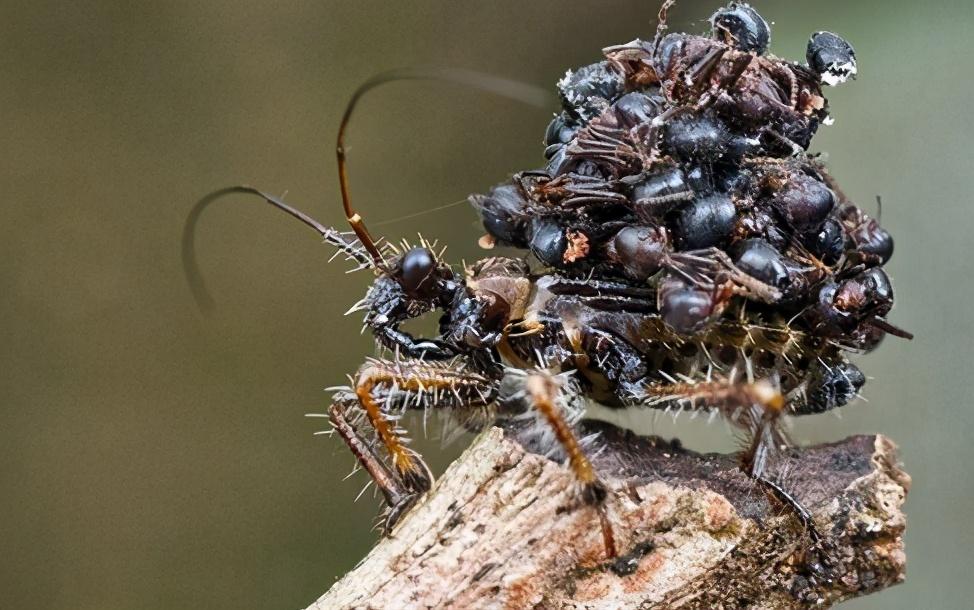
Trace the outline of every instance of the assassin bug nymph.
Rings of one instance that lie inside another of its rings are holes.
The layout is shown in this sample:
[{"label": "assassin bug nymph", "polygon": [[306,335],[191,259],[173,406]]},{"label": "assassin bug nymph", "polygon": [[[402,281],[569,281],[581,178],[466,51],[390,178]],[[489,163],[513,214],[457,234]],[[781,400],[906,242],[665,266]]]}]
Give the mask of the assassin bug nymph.
[{"label": "assassin bug nymph", "polygon": [[[191,212],[184,231],[183,260],[197,301],[206,306],[211,302],[200,280],[193,249],[193,229],[204,207],[230,193],[250,193],[305,223],[362,268],[372,269],[376,276],[367,293],[351,310],[365,312],[364,324],[393,358],[368,358],[351,379],[351,385],[337,390],[326,417],[383,493],[388,509],[384,523],[387,532],[432,484],[432,475],[419,454],[408,448],[397,418],[406,409],[449,411],[474,427],[503,418],[536,418],[537,445],[560,449],[580,485],[580,498],[597,510],[607,556],[616,556],[616,545],[607,504],[611,494],[587,458],[588,444],[575,433],[587,400],[618,408],[640,407],[720,413],[747,436],[740,467],[769,493],[792,509],[815,541],[819,538],[808,512],[767,475],[774,453],[789,443],[781,427],[783,416],[818,413],[842,406],[854,397],[866,379],[844,356],[850,346],[841,335],[812,331],[834,326],[832,318],[868,321],[867,330],[876,328],[891,305],[891,292],[882,270],[856,268],[820,300],[818,326],[800,327],[774,310],[783,292],[747,266],[764,269],[770,254],[757,243],[734,260],[708,244],[654,260],[693,285],[670,281],[647,281],[648,273],[580,275],[553,265],[535,272],[523,258],[495,257],[483,259],[457,272],[426,242],[402,249],[373,238],[350,202],[344,150],[345,129],[360,95],[381,83],[400,78],[430,78],[429,72],[399,71],[368,80],[352,97],[339,129],[337,153],[343,208],[352,233],[331,229],[269,194],[244,186],[219,190],[203,198]],[[439,328],[434,337],[415,337],[401,328],[404,322],[439,310]],[[629,267],[652,255],[622,241],[609,253]],[[525,91],[497,78],[485,84],[463,72],[459,80],[508,95]],[[757,21],[716,19],[721,35]],[[745,297],[768,305],[754,317]],[[652,241],[650,233],[631,236],[637,246]],[[582,189],[574,196],[613,199],[601,191],[593,195]],[[763,45],[760,31],[754,44]]]},{"label": "assassin bug nymph", "polygon": [[[350,235],[325,226],[273,196],[247,186],[224,188],[201,199],[187,219],[183,258],[198,302],[206,308],[211,300],[200,282],[194,256],[193,231],[201,211],[218,198],[232,194],[253,194],[315,229],[328,244],[377,275],[365,298],[352,309],[365,310],[365,323],[381,345],[396,352],[393,359],[368,359],[353,377],[353,386],[338,390],[327,413],[332,425],[383,493],[388,509],[384,524],[387,531],[430,486],[433,478],[421,457],[407,447],[395,420],[400,409],[445,409],[476,420],[485,415],[522,416],[528,407],[535,409],[549,429],[539,428],[538,434],[553,436],[563,450],[581,486],[583,498],[599,510],[607,554],[615,555],[614,537],[604,508],[607,491],[589,462],[573,427],[582,414],[586,394],[617,406],[640,405],[662,408],[678,403],[719,411],[754,435],[744,461],[757,478],[762,474],[766,452],[781,441],[776,421],[786,408],[784,399],[769,381],[738,381],[733,375],[692,384],[688,378],[649,381],[650,353],[632,347],[641,344],[684,348],[653,312],[656,300],[653,290],[619,281],[580,281],[551,274],[533,275],[523,259],[489,257],[467,268],[463,278],[439,258],[427,244],[404,251],[371,239],[360,216],[345,203],[356,232]],[[417,338],[399,329],[401,322],[441,309],[440,332],[435,338]],[[798,338],[778,338],[785,329],[742,328],[741,344],[774,344],[787,351]],[[359,432],[363,423],[370,427],[387,452],[392,467],[379,455],[372,439]]]}]

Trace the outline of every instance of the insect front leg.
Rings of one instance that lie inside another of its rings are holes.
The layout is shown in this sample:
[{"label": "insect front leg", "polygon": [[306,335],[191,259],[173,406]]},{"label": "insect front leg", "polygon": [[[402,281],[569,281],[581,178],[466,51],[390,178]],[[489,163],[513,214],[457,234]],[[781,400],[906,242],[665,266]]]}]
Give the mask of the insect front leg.
[{"label": "insect front leg", "polygon": [[542,415],[567,455],[570,468],[582,488],[582,497],[586,504],[594,506],[599,516],[606,556],[611,559],[617,556],[613,531],[607,514],[606,505],[608,490],[597,474],[581,446],[571,426],[565,417],[559,404],[563,401],[562,394],[563,387],[556,378],[546,372],[532,372],[524,380],[524,389],[529,408],[533,408]]},{"label": "insect front leg", "polygon": [[[462,365],[414,360],[395,361],[371,359],[357,371],[352,391],[339,394],[338,403],[329,414],[339,433],[382,491],[391,509],[385,524],[389,530],[406,510],[432,486],[433,476],[421,456],[409,448],[390,414],[393,409],[462,409],[489,405],[496,395],[495,381],[466,369]],[[360,407],[367,421],[388,453],[393,468],[388,468],[349,424],[344,410],[348,404]]]},{"label": "insect front leg", "polygon": [[328,417],[334,429],[342,439],[382,493],[387,506],[387,510],[383,525],[383,531],[388,534],[400,517],[414,504],[419,495],[410,491],[395,473],[391,471],[375,453],[372,445],[362,437],[346,415],[347,406],[339,402],[329,408]]}]

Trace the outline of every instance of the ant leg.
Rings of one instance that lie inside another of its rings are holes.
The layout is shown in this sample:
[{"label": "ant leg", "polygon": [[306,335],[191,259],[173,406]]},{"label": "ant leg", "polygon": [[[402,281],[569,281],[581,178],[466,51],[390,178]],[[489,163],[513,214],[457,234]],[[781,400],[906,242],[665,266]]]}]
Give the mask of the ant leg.
[{"label": "ant leg", "polygon": [[542,372],[536,372],[528,375],[525,381],[525,391],[531,406],[537,410],[544,416],[567,455],[570,467],[576,479],[582,486],[582,497],[585,502],[595,507],[598,512],[607,558],[615,558],[617,554],[612,527],[608,517],[605,504],[608,494],[606,486],[598,477],[591,463],[583,451],[578,440],[557,403],[561,385],[550,375]]},{"label": "ant leg", "polygon": [[329,408],[328,417],[334,429],[343,440],[363,468],[370,476],[382,493],[388,507],[383,526],[384,533],[389,533],[400,517],[414,504],[419,495],[407,489],[402,482],[378,457],[369,443],[364,440],[346,416],[346,407],[340,403],[335,403]]}]

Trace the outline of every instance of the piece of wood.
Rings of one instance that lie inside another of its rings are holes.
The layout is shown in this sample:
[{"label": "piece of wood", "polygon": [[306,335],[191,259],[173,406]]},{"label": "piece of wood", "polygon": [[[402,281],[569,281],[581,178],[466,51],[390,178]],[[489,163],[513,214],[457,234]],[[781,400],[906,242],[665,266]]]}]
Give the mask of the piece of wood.
[{"label": "piece of wood", "polygon": [[814,546],[797,517],[739,471],[733,456],[696,454],[654,437],[637,437],[606,424],[589,424],[599,429],[601,452],[593,461],[611,490],[608,507],[621,557],[606,561],[596,510],[580,503],[570,474],[562,465],[528,451],[513,438],[517,431],[487,429],[439,480],[425,499],[354,569],[309,608],[316,610],[442,608],[634,609],[639,608],[820,608],[902,582],[906,562],[902,539],[906,519],[901,510],[911,479],[898,465],[895,446],[883,436],[855,436],[838,443],[796,450],[787,458],[786,488],[811,511],[823,541]]}]

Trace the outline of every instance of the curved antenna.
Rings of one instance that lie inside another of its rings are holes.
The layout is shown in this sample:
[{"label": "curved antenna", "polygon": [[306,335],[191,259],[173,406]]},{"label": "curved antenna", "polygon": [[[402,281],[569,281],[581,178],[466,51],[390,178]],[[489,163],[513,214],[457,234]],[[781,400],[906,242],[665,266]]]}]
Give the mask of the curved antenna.
[{"label": "curved antenna", "polygon": [[658,48],[659,43],[662,39],[663,35],[668,28],[668,16],[669,10],[676,4],[677,0],[665,0],[658,11],[657,18],[657,26],[654,41],[654,48]]},{"label": "curved antenna", "polygon": [[258,196],[271,205],[281,210],[312,228],[328,243],[335,246],[351,260],[357,262],[361,268],[372,267],[374,263],[372,257],[346,235],[333,228],[326,226],[304,213],[284,203],[278,198],[246,185],[241,185],[223,188],[212,192],[197,201],[187,217],[183,228],[181,253],[184,272],[194,298],[203,313],[212,312],[214,302],[206,287],[196,259],[195,238],[195,229],[202,212],[211,204],[222,197],[233,194],[246,194]]},{"label": "curved antenna", "polygon": [[474,71],[450,68],[421,67],[395,69],[375,75],[362,84],[354,93],[345,110],[338,132],[336,148],[339,178],[344,212],[347,220],[353,231],[365,249],[371,256],[376,267],[381,268],[385,266],[382,254],[365,225],[361,215],[352,208],[349,193],[344,140],[347,127],[357,103],[365,93],[378,86],[390,82],[401,80],[437,80],[458,83],[489,92],[534,106],[543,107],[548,106],[554,98],[545,89],[532,85]]}]

